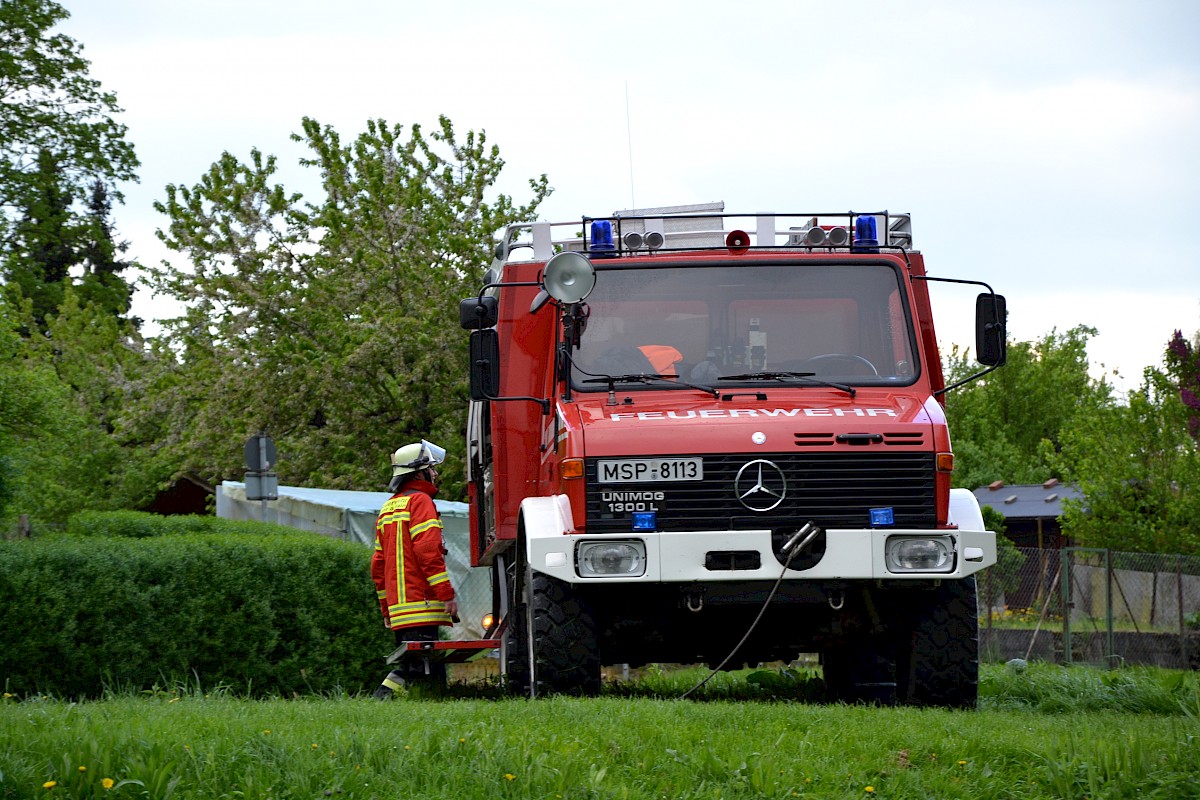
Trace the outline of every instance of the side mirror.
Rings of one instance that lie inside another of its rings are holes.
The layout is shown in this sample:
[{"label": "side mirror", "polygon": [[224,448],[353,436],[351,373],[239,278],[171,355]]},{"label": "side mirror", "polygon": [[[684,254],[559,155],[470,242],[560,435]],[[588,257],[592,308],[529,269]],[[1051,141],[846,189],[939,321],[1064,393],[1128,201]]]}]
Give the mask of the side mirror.
[{"label": "side mirror", "polygon": [[986,366],[1003,366],[1006,362],[1006,302],[1002,295],[984,293],[977,296],[976,311],[976,357],[978,362]]},{"label": "side mirror", "polygon": [[470,360],[469,379],[469,395],[472,400],[496,399],[500,392],[500,380],[498,335],[494,328],[488,328],[471,331],[469,343]]},{"label": "side mirror", "polygon": [[460,301],[460,324],[462,328],[473,331],[494,327],[498,320],[498,297],[488,295],[468,298]]}]

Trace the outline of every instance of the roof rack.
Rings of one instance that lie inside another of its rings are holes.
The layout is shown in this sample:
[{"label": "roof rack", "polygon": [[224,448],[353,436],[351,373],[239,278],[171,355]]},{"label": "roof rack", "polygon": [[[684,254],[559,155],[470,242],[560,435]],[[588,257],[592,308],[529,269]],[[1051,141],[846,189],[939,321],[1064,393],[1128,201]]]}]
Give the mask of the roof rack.
[{"label": "roof rack", "polygon": [[[617,211],[606,217],[587,217],[572,222],[526,222],[509,225],[496,249],[496,261],[521,260],[542,261],[563,250],[578,251],[593,257],[612,258],[706,250],[834,252],[843,251],[912,250],[911,215],[885,211],[867,212],[785,213],[725,213],[723,202],[691,205]],[[856,227],[868,220],[877,234],[875,239],[856,237]],[[593,233],[595,223],[612,233],[598,242]],[[513,251],[525,248],[533,249],[528,258],[513,258]]]}]

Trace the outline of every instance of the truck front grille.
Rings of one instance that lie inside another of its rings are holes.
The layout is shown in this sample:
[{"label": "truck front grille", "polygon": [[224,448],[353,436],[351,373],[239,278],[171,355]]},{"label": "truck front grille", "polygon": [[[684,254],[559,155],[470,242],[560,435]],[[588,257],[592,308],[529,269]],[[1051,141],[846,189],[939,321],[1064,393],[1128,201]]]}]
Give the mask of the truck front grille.
[{"label": "truck front grille", "polygon": [[[893,508],[895,527],[931,528],[936,524],[934,455],[927,452],[874,452],[869,453],[703,454],[703,481],[597,484],[597,459],[586,460],[588,533],[630,533],[634,510],[656,510],[658,531],[763,529],[796,526],[810,520],[824,528],[868,528],[871,509]],[[737,496],[745,490],[735,491],[736,476],[747,463],[762,460],[780,468],[787,483],[783,501],[768,511],[746,509]],[[614,496],[621,508],[614,511]],[[633,497],[637,502],[622,502]]]}]

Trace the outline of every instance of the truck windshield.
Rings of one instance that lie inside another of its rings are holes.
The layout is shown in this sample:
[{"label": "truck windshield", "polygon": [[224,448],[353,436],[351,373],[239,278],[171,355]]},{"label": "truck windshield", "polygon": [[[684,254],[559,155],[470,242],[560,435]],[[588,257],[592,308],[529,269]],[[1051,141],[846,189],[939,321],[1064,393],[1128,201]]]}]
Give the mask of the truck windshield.
[{"label": "truck windshield", "polygon": [[885,264],[790,264],[603,269],[587,302],[588,318],[579,349],[573,355],[573,385],[581,391],[605,391],[609,386],[597,377],[661,375],[668,381],[621,381],[622,389],[660,389],[670,386],[670,378],[706,385],[757,382],[767,375],[773,383],[795,381],[795,385],[818,385],[804,375],[852,386],[909,385],[918,374],[909,309],[897,269]]}]

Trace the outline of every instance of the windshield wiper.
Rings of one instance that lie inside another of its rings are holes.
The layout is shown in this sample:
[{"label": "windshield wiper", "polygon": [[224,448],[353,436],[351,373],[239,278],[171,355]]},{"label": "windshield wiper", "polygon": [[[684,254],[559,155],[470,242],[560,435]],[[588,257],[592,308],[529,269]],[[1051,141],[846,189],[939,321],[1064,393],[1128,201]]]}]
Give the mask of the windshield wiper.
[{"label": "windshield wiper", "polygon": [[856,389],[850,385],[828,381],[814,377],[816,373],[810,372],[764,371],[758,372],[721,376],[719,380],[724,381],[774,380],[783,382],[793,380],[805,381],[847,392],[853,398],[856,394]]},{"label": "windshield wiper", "polygon": [[610,376],[606,375],[583,380],[584,384],[607,383],[610,395],[615,395],[615,383],[639,383],[648,384],[652,381],[658,381],[687,387],[710,394],[715,398],[719,397],[719,391],[712,387],[686,382],[673,375],[644,373]]}]

